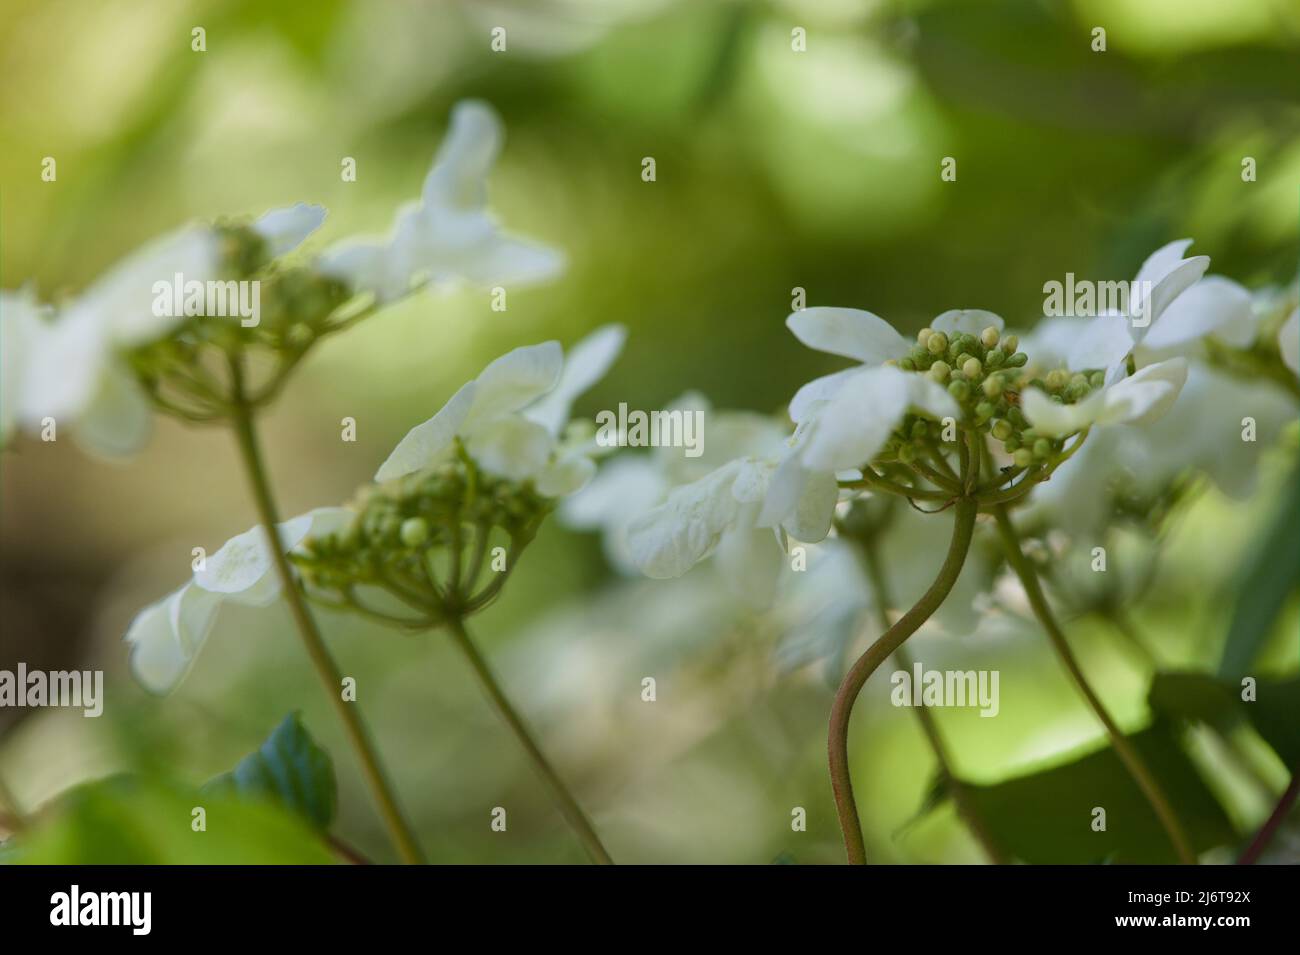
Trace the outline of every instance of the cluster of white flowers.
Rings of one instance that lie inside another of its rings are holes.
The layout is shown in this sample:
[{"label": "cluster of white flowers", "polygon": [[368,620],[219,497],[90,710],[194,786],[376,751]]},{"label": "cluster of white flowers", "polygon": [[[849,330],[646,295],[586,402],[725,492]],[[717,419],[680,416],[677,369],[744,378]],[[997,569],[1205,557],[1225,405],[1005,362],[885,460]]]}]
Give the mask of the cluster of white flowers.
[{"label": "cluster of white flowers", "polygon": [[[154,310],[155,283],[183,275],[187,283],[224,280],[221,243],[217,230],[207,224],[191,224],[153,241],[118,263],[77,297],[56,307],[39,304],[31,290],[0,292],[0,351],[4,356],[4,381],[0,395],[0,442],[7,443],[16,427],[37,433],[47,418],[69,427],[76,440],[88,450],[105,455],[133,454],[147,442],[152,426],[151,400],[132,375],[126,356],[134,349],[166,339],[187,317]],[[503,141],[501,122],[487,104],[466,100],[453,109],[450,131],[425,181],[420,199],[399,211],[391,236],[382,241],[344,240],[325,249],[310,265],[319,274],[343,280],[353,294],[371,294],[378,303],[387,303],[427,284],[462,280],[485,286],[526,283],[551,277],[563,268],[563,256],[554,249],[513,237],[501,229],[487,208],[486,178]],[[323,207],[299,203],[266,213],[251,225],[272,258],[292,253],[324,222]]]}]

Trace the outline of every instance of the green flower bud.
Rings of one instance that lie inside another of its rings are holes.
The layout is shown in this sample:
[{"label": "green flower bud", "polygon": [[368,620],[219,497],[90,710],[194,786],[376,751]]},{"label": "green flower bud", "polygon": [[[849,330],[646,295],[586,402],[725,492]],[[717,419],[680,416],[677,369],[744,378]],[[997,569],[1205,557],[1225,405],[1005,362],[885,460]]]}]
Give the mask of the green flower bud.
[{"label": "green flower bud", "polygon": [[991,432],[993,437],[1000,441],[1005,441],[1010,438],[1014,430],[1010,422],[1004,419],[1000,419],[992,425]]},{"label": "green flower bud", "polygon": [[917,420],[912,426],[910,430],[911,436],[916,439],[922,439],[926,437],[928,433],[927,423],[923,420]]},{"label": "green flower bud", "polygon": [[1015,465],[1023,468],[1031,466],[1034,460],[1034,454],[1028,449],[1021,447],[1014,451],[1013,458]]},{"label": "green flower bud", "polygon": [[962,372],[969,378],[977,378],[982,374],[983,368],[979,359],[975,357],[971,356],[962,363]]},{"label": "green flower bud", "polygon": [[949,343],[946,335],[941,332],[932,332],[925,344],[928,351],[934,355],[941,355],[948,349]]},{"label": "green flower bud", "polygon": [[1003,441],[1005,452],[1013,453],[1022,446],[1018,437],[1013,434]]},{"label": "green flower bud", "polygon": [[932,329],[928,327],[924,327],[917,333],[917,340],[920,346],[926,346],[933,333]]},{"label": "green flower bud", "polygon": [[1017,352],[1009,356],[1006,360],[1006,365],[1010,367],[1022,367],[1028,362],[1028,356],[1024,353]]},{"label": "green flower bud", "polygon": [[977,422],[982,423],[993,417],[996,409],[990,402],[981,402],[976,406],[975,413]]},{"label": "green flower bud", "polygon": [[899,447],[897,454],[900,461],[906,464],[909,464],[915,461],[917,457],[917,451],[914,445],[910,444],[904,444]]},{"label": "green flower bud", "polygon": [[950,366],[945,362],[941,360],[937,360],[933,362],[928,371],[928,376],[934,381],[941,384],[946,382],[951,372]]},{"label": "green flower bud", "polygon": [[949,394],[958,401],[963,402],[969,398],[970,394],[970,386],[965,380],[955,380],[949,383],[948,388]]},{"label": "green flower bud", "polygon": [[1046,379],[1047,390],[1054,392],[1061,390],[1069,382],[1068,373],[1060,369],[1054,369],[1047,374]]},{"label": "green flower bud", "polygon": [[1105,373],[1101,371],[1094,371],[1089,377],[1089,381],[1093,389],[1098,389],[1104,386],[1105,382]]},{"label": "green flower bud", "polygon": [[1036,458],[1043,459],[1047,458],[1052,452],[1051,442],[1045,438],[1038,438],[1033,445],[1033,453]]},{"label": "green flower bud", "polygon": [[980,337],[981,341],[987,349],[992,349],[999,343],[1000,334],[997,328],[993,326],[989,326],[982,330]]},{"label": "green flower bud", "polygon": [[1000,377],[990,376],[983,381],[982,386],[982,390],[987,397],[996,399],[1001,395],[1003,388]]},{"label": "green flower bud", "polygon": [[995,370],[1003,367],[1007,356],[1001,350],[993,349],[986,354],[985,365],[991,370]]},{"label": "green flower bud", "polygon": [[427,521],[419,517],[411,517],[402,522],[400,529],[400,537],[403,544],[408,547],[413,548],[419,547],[429,539],[430,531]]},{"label": "green flower bud", "polygon": [[1017,335],[1007,335],[1001,342],[1001,348],[1003,352],[1009,356],[1014,354],[1017,350],[1019,342]]},{"label": "green flower bud", "polygon": [[897,364],[899,368],[905,371],[916,371],[916,365],[910,357],[905,357],[898,360]]}]

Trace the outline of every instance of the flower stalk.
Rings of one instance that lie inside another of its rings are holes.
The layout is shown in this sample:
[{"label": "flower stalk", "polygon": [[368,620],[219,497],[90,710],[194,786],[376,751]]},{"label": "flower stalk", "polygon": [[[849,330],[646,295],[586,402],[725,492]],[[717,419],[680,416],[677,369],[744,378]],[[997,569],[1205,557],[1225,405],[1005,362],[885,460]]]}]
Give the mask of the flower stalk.
[{"label": "flower stalk", "polygon": [[866,864],[865,844],[852,787],[848,748],[848,733],[853,707],[860,692],[872,673],[912,635],[939,607],[949,594],[963,567],[971,542],[978,505],[971,497],[955,498],[953,533],[946,558],[935,580],[923,596],[859,657],[842,681],[832,705],[828,737],[828,756],[832,787],[849,863],[860,865]]},{"label": "flower stalk", "polygon": [[344,700],[341,693],[342,675],[325,643],[276,536],[279,518],[256,434],[253,411],[244,394],[242,371],[237,361],[231,360],[233,403],[231,421],[269,552],[297,630],[314,668],[345,729],[393,843],[403,861],[409,864],[422,864],[424,859],[413,832],[401,809],[370,734],[354,704]]},{"label": "flower stalk", "polygon": [[474,644],[461,618],[454,616],[447,621],[447,628],[454,642],[468,661],[486,694],[538,773],[549,787],[561,813],[579,838],[592,862],[602,865],[613,865],[613,861],[588,817],[561,777],[544,754],[526,725],[497,680],[486,660]]},{"label": "flower stalk", "polygon": [[1071,649],[1046,599],[1035,569],[1024,556],[1017,533],[1005,505],[999,505],[994,511],[1008,561],[1020,580],[1032,609],[1077,688],[1104,727],[1111,745],[1147,800],[1183,864],[1196,864],[1196,855],[1181,823],[1156,779],[1140,755],[1116,724],[1089,683]]}]

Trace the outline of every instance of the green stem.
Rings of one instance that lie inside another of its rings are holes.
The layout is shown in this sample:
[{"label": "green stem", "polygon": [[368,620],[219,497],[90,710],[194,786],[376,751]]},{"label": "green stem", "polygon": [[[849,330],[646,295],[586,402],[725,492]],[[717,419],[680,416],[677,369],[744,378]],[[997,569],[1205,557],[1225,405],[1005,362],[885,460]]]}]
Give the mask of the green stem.
[{"label": "green stem", "polygon": [[[941,779],[952,800],[957,812],[993,864],[1007,864],[1008,859],[997,844],[974,804],[965,784],[955,773],[936,720],[929,708],[923,704],[913,709],[934,755]],[[863,560],[874,594],[880,625],[886,631],[891,625],[887,609],[888,601],[888,586],[874,537],[863,541]],[[913,665],[911,657],[901,645],[895,653],[899,666],[910,673]]]},{"label": "green stem", "polygon": [[867,680],[883,661],[896,651],[938,608],[951,590],[964,564],[971,541],[977,510],[975,500],[961,496],[955,501],[953,534],[947,556],[936,579],[920,600],[867,649],[845,676],[836,694],[831,711],[828,738],[828,754],[831,783],[850,864],[866,864],[864,839],[853,793],[848,752],[848,731],[854,703]]},{"label": "green stem", "polygon": [[263,529],[282,590],[306,650],[326,692],[343,724],[394,844],[402,859],[409,864],[421,864],[423,857],[411,828],[403,815],[372,740],[355,704],[344,700],[342,694],[342,674],[325,644],[314,618],[306,604],[276,532],[279,519],[256,436],[253,413],[243,394],[242,378],[237,365],[232,362],[233,388],[236,399],[232,422],[257,509],[259,522]]},{"label": "green stem", "polygon": [[1103,726],[1114,750],[1148,801],[1183,864],[1196,864],[1196,856],[1181,824],[1154,776],[1141,757],[1113,720],[1083,673],[1045,597],[1035,569],[1024,556],[1016,530],[1005,507],[1000,505],[994,510],[1008,561],[1022,583],[1031,607],[1076,686]]},{"label": "green stem", "polygon": [[563,816],[576,833],[593,862],[604,865],[613,865],[613,861],[587,816],[564,782],[543,753],[520,716],[500,686],[489,666],[472,641],[461,619],[453,616],[447,625],[454,641],[464,654],[486,693],[538,772],[549,786]]}]

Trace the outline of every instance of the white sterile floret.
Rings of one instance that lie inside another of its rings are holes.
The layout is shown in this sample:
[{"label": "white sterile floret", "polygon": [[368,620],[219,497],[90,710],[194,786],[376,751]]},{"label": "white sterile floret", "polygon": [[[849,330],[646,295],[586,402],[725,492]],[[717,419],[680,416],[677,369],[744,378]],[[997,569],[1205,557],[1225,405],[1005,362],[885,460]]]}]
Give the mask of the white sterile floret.
[{"label": "white sterile floret", "polygon": [[578,463],[591,454],[575,455],[576,448],[584,447],[596,453],[595,442],[561,442],[572,401],[602,378],[620,352],[626,336],[624,327],[612,324],[597,330],[575,346],[566,362],[561,346],[555,341],[515,349],[490,363],[476,379],[462,386],[432,418],[410,430],[376,472],[375,481],[383,482],[435,466],[453,457],[458,438],[479,467],[488,472],[512,480],[536,480],[540,494],[558,496],[576,489],[592,472],[591,464]]},{"label": "white sterile floret", "polygon": [[[186,584],[168,596],[140,611],[129,627],[124,639],[130,646],[131,669],[138,681],[152,692],[168,693],[184,676],[210,632],[222,601],[257,607],[269,605],[279,596],[281,586],[262,526],[256,526],[226,542]],[[317,509],[278,524],[277,531],[283,553],[290,553],[306,539],[344,531],[356,515],[349,508],[329,507]]]},{"label": "white sterile floret", "polygon": [[482,286],[539,281],[560,272],[565,260],[557,250],[505,234],[488,210],[486,178],[500,150],[504,135],[501,121],[486,103],[464,100],[453,109],[450,129],[423,184],[420,198],[401,207],[389,234],[383,238],[344,241],[325,250],[318,265],[323,273],[346,281],[354,290],[371,292],[381,302],[395,299],[426,283],[465,280]]}]

